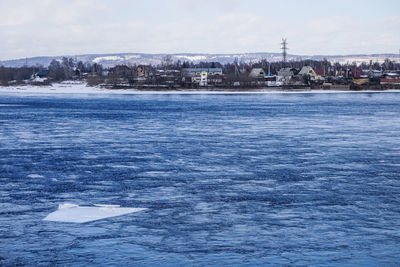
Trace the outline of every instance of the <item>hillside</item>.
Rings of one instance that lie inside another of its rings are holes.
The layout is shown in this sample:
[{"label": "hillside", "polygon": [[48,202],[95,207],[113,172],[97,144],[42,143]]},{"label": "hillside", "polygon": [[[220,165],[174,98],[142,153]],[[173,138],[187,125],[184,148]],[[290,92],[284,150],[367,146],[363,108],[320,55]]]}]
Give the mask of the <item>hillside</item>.
[{"label": "hillside", "polygon": [[[281,53],[271,53],[261,52],[259,53],[218,54],[200,54],[190,53],[170,54],[173,61],[187,61],[195,63],[202,62],[219,62],[223,64],[233,62],[237,59],[238,62],[255,62],[264,59],[273,62],[281,61]],[[71,57],[79,61],[97,63],[99,63],[106,67],[111,67],[120,64],[147,64],[158,65],[167,54],[124,53],[118,54],[97,54],[75,55],[67,55],[64,57]],[[306,59],[321,60],[325,58],[329,61],[334,62],[338,62],[342,64],[357,62],[357,64],[364,62],[368,63],[370,61],[382,63],[387,58],[396,62],[400,62],[398,54],[378,54],[364,55],[338,55],[334,56],[318,55],[312,56],[292,55],[288,55],[288,61],[295,60]],[[19,67],[23,66],[27,63],[28,66],[33,66],[37,65],[48,66],[53,59],[59,60],[64,56],[48,57],[42,56],[44,57],[35,57],[11,60],[0,61],[0,66],[13,67]]]}]

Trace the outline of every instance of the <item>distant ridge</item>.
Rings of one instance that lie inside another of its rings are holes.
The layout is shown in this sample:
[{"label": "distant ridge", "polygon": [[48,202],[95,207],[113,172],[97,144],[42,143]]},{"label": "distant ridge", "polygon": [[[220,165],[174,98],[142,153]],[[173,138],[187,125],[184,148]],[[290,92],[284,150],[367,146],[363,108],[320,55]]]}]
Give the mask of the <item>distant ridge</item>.
[{"label": "distant ridge", "polygon": [[[195,63],[203,62],[219,62],[223,64],[235,62],[236,58],[240,62],[254,62],[265,59],[271,62],[281,61],[281,53],[276,53],[261,52],[257,53],[246,53],[224,54],[181,53],[173,54],[158,54],[136,53],[97,54],[71,55],[65,57],[70,57],[80,61],[86,62],[99,63],[106,67],[112,67],[119,64],[147,64],[158,65],[166,55],[171,55],[172,61],[187,61]],[[359,64],[363,62],[369,63],[370,59],[374,62],[382,63],[387,58],[400,63],[399,55],[387,53],[388,54],[378,54],[338,55],[333,56],[319,55],[312,56],[292,55],[288,55],[288,61],[304,59],[321,60],[325,58],[331,62],[338,62],[343,64],[355,62]],[[50,57],[42,56],[28,58],[0,61],[0,66],[11,67],[21,67],[28,63],[28,67],[37,65],[48,66],[52,59],[61,60],[63,56],[56,56]]]}]

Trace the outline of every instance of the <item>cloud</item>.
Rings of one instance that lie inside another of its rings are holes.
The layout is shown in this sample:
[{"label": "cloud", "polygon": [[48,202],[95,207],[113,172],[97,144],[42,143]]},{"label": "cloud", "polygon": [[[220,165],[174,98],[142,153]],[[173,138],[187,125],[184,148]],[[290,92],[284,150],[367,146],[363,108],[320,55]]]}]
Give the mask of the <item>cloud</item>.
[{"label": "cloud", "polygon": [[209,12],[214,10],[226,12],[231,12],[239,9],[242,3],[242,1],[236,0],[217,0],[219,1],[211,0],[204,0],[200,1],[196,0],[178,0],[177,5],[181,7],[188,12]]},{"label": "cloud", "polygon": [[[367,15],[358,19],[348,14],[337,13],[319,15],[314,9],[313,16],[278,15],[278,10],[274,9],[273,2],[255,1],[250,2],[221,0],[215,1],[172,0],[167,2],[126,0],[59,0],[55,1],[47,0],[0,0],[0,47],[2,59],[20,58],[27,56],[50,55],[67,55],[87,53],[132,52],[166,53],[183,52],[224,53],[251,52],[279,52],[281,37],[288,37],[290,53],[301,54],[333,54],[397,52],[400,41],[400,17],[396,15],[372,18]],[[301,4],[294,8],[295,2],[291,2],[291,9],[299,13],[310,10]]]},{"label": "cloud", "polygon": [[69,1],[61,0],[56,1],[46,0],[37,1],[17,0],[13,1],[7,0],[2,0],[0,3],[0,26],[21,26],[21,25],[29,27],[30,24],[41,25],[45,24],[58,25],[84,23],[93,20],[98,20],[102,12],[106,11],[106,6],[99,1],[91,0],[86,0],[82,1],[74,0]]}]

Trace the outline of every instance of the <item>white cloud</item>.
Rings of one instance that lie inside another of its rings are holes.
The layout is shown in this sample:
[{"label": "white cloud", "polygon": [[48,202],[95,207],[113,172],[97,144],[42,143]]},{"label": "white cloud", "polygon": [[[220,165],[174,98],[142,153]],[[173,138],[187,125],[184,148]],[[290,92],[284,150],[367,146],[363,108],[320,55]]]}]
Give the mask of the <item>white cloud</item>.
[{"label": "white cloud", "polygon": [[24,0],[17,0],[13,1],[7,0],[2,0],[0,3],[0,26],[25,26],[27,30],[31,26],[41,26],[52,25],[56,26],[60,25],[97,23],[104,19],[108,12],[107,6],[100,1],[92,0],[81,0],[83,1],[73,0],[68,1],[64,0],[51,1],[53,0],[43,0],[39,1],[35,0],[30,1]]},{"label": "white cloud", "polygon": [[[147,52],[151,53],[168,52],[198,52],[221,53],[252,52],[279,52],[281,37],[288,37],[290,53],[301,54],[335,54],[397,52],[400,41],[400,16],[392,16],[372,19],[367,16],[362,20],[342,14],[332,14],[332,16],[307,16],[301,19],[288,16],[274,16],[277,11],[270,7],[271,2],[253,1],[249,3],[235,0],[231,1],[226,0],[216,1],[171,0],[168,4],[151,0],[147,2],[132,0],[101,1],[97,0],[30,0],[0,0],[0,51],[0,59],[20,58],[27,56],[50,55],[65,55],[86,53],[121,52]],[[299,11],[303,8],[300,4]]]}]

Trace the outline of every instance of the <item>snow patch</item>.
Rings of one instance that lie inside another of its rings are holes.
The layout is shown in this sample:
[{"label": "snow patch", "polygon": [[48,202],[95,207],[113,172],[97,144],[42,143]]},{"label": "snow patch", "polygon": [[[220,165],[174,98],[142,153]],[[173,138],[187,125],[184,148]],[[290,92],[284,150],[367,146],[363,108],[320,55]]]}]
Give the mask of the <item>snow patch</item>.
[{"label": "snow patch", "polygon": [[119,216],[141,211],[146,210],[146,208],[122,208],[117,205],[96,204],[95,206],[80,206],[75,204],[69,203],[59,204],[58,210],[51,213],[42,220],[46,221],[59,222],[82,223],[94,221],[107,218]]},{"label": "snow patch", "polygon": [[69,85],[82,84],[86,84],[82,81],[76,80],[66,80],[68,81],[64,81],[60,82],[60,84]]},{"label": "snow patch", "polygon": [[195,61],[206,60],[206,56],[176,56],[176,58],[183,59],[190,61]]},{"label": "snow patch", "polygon": [[42,83],[46,81],[47,79],[48,78],[44,78],[36,77],[34,78],[30,81],[35,82]]},{"label": "snow patch", "polygon": [[94,61],[92,62],[99,63],[103,61],[119,61],[123,60],[123,58],[118,56],[106,56],[102,57],[98,57],[92,60]]},{"label": "snow patch", "polygon": [[125,60],[138,59],[142,57],[139,55],[125,55]]},{"label": "snow patch", "polygon": [[[97,87],[91,87],[86,85],[86,83],[73,83],[69,84],[63,83],[64,84],[59,83],[48,86],[32,86],[28,85],[22,86],[10,86],[6,87],[0,86],[0,93],[17,93],[26,95],[29,94],[91,94],[115,95],[124,94],[126,95],[131,94],[169,94],[214,94],[212,95],[221,94],[295,94],[303,94],[310,93],[308,94],[323,93],[325,94],[330,93],[357,93],[376,92],[387,93],[400,92],[400,91],[395,89],[382,91],[361,91],[339,90],[308,90],[294,91],[284,90],[277,88],[266,88],[253,91],[240,91],[227,89],[222,91],[194,90],[179,90],[157,91],[145,91],[133,89],[117,89],[113,90]],[[16,106],[11,104],[0,104],[0,106]],[[17,106],[23,106],[22,104]],[[122,166],[126,168],[128,166]]]}]

